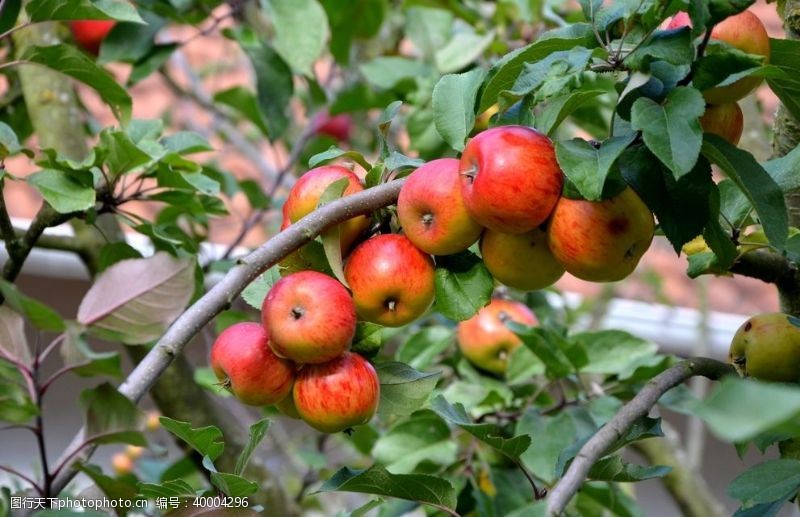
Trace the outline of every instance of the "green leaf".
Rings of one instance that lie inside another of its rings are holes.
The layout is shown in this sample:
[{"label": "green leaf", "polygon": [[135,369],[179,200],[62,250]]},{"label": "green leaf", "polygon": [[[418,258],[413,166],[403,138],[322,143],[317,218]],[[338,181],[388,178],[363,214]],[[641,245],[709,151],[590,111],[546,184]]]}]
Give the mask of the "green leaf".
[{"label": "green leaf", "polygon": [[7,422],[14,424],[24,424],[28,422],[40,412],[37,406],[32,400],[26,388],[24,388],[25,382],[18,368],[7,361],[0,360],[0,421]]},{"label": "green leaf", "polygon": [[126,90],[117,83],[111,74],[96,64],[90,57],[71,45],[54,45],[52,46],[37,46],[29,47],[19,58],[23,61],[47,67],[71,77],[85,84],[95,90],[104,102],[108,104],[115,116],[125,126],[131,118],[132,101]]},{"label": "green leaf", "polygon": [[764,383],[750,379],[739,379],[728,376],[718,383],[705,400],[690,406],[692,413],[703,419],[714,434],[723,440],[731,442],[745,442],[766,431],[778,429],[800,433],[800,387],[787,384]]},{"label": "green leaf", "polygon": [[535,126],[538,130],[552,137],[555,132],[563,121],[571,114],[591,100],[606,93],[605,90],[592,89],[590,90],[576,90],[564,95],[551,99],[545,106],[536,119]]},{"label": "green leaf", "polygon": [[704,134],[702,152],[710,161],[718,165],[725,173],[742,191],[755,208],[770,244],[779,250],[782,250],[788,235],[788,217],[783,195],[779,186],[750,153],[737,148],[719,136],[712,134]]},{"label": "green leaf", "polygon": [[17,23],[22,6],[22,0],[6,0],[4,4],[4,8],[0,14],[0,33],[4,33],[13,28]]},{"label": "green leaf", "polygon": [[350,56],[350,49],[353,39],[364,39],[376,36],[382,24],[387,9],[386,0],[322,0],[322,4],[326,11],[331,31],[330,49],[337,62],[344,65],[348,64]]},{"label": "green leaf", "polygon": [[[23,149],[15,132],[7,123],[0,122],[0,159],[4,159],[10,156],[22,151]],[[0,174],[0,179],[5,171]]]},{"label": "green leaf", "polygon": [[72,372],[81,377],[90,377],[104,375],[118,378],[122,377],[121,363],[119,353],[114,351],[104,352],[96,352],[92,350],[86,340],[81,327],[71,324],[64,335],[60,350],[64,366],[70,368]]},{"label": "green leaf", "polygon": [[133,64],[146,59],[154,49],[154,42],[158,33],[166,24],[166,20],[151,12],[146,10],[141,13],[146,24],[134,23],[117,23],[108,35],[103,39],[98,60],[101,63],[123,62]]},{"label": "green leaf", "polygon": [[571,340],[582,344],[586,351],[589,359],[588,364],[581,369],[581,372],[611,375],[617,375],[625,371],[634,363],[644,358],[655,356],[658,349],[656,344],[642,339],[623,331],[615,330],[603,330],[579,333],[571,336]]},{"label": "green leaf", "polygon": [[162,416],[158,419],[165,429],[185,442],[200,454],[208,457],[212,460],[217,459],[224,449],[224,444],[221,431],[216,426],[208,426],[200,428],[192,428],[190,423],[174,420],[168,417]]},{"label": "green leaf", "polygon": [[79,175],[64,171],[52,169],[45,169],[30,175],[27,179],[28,183],[33,186],[56,211],[65,214],[87,210],[95,205],[95,190],[91,182],[91,174],[87,173]]},{"label": "green leaf", "polygon": [[536,92],[535,99],[539,101],[553,97],[580,86],[582,77],[592,55],[592,51],[583,47],[575,47],[570,50],[555,52],[538,61],[525,64],[521,72],[511,87],[500,92],[499,104],[502,111],[522,98]]},{"label": "green leaf", "polygon": [[[735,48],[732,48],[716,42],[712,39],[703,58],[696,64],[692,84],[696,89],[703,91],[718,86],[726,86],[759,70],[763,61],[763,57],[747,54]],[[772,69],[780,75],[784,75],[779,71]]]},{"label": "green leaf", "polygon": [[238,475],[234,474],[218,472],[212,460],[209,456],[204,456],[202,464],[210,473],[210,479],[212,484],[228,497],[243,497],[255,493],[258,489],[257,483],[248,480]]},{"label": "green leaf", "polygon": [[785,72],[780,77],[767,77],[767,82],[774,93],[778,96],[782,103],[794,117],[800,119],[800,78],[800,42],[788,39],[770,39],[770,64]]},{"label": "green leaf", "polygon": [[631,111],[631,124],[633,129],[641,130],[645,144],[673,173],[676,179],[690,172],[696,164],[700,151],[703,135],[699,120],[705,109],[705,103],[699,91],[686,87],[678,87],[671,91],[662,105],[646,97],[641,97],[634,102]]},{"label": "green leaf", "polygon": [[495,39],[495,31],[491,30],[484,34],[478,34],[468,31],[458,32],[454,34],[447,44],[436,51],[435,58],[435,62],[438,70],[442,73],[451,73],[462,69],[479,59]]},{"label": "green leaf", "polygon": [[478,91],[485,76],[484,69],[476,68],[470,71],[460,74],[452,74],[443,76],[434,87],[432,97],[432,104],[435,126],[438,132],[451,147],[459,151],[463,151],[465,140],[472,129],[475,121],[475,107]]},{"label": "green leaf", "polygon": [[249,436],[248,441],[245,447],[238,457],[234,470],[234,474],[241,475],[244,471],[254,451],[265,437],[270,425],[270,420],[265,418],[251,425],[249,429]]},{"label": "green leaf", "polygon": [[242,299],[249,305],[260,311],[264,300],[268,292],[274,284],[281,278],[278,266],[277,265],[270,268],[260,275],[243,290],[241,294]]},{"label": "green leaf", "polygon": [[744,471],[731,482],[727,490],[729,496],[742,502],[742,507],[749,507],[754,505],[781,501],[792,495],[796,494],[800,485],[800,461],[792,459],[773,459],[758,464]]},{"label": "green leaf", "polygon": [[123,260],[142,258],[141,253],[135,248],[124,242],[112,242],[105,245],[101,248],[98,260],[97,272],[100,273],[104,271],[112,265]]},{"label": "green leaf", "polygon": [[160,142],[168,151],[183,155],[203,152],[214,151],[214,149],[210,144],[205,137],[193,131],[179,131],[168,136],[163,137]]},{"label": "green leaf", "polygon": [[382,89],[390,89],[405,81],[412,81],[429,76],[432,72],[431,67],[420,61],[404,57],[391,56],[385,57],[375,58],[359,65],[359,69],[366,81]]},{"label": "green leaf", "polygon": [[135,8],[129,3],[125,1],[113,0],[32,0],[27,2],[25,8],[31,22],[39,22],[53,20],[114,20],[125,22],[144,23]]},{"label": "green leaf", "polygon": [[312,66],[324,50],[329,31],[327,18],[324,8],[315,0],[268,0],[265,5],[266,12],[271,21],[274,32],[274,46],[279,55],[295,70],[309,77],[313,77]]},{"label": "green leaf", "polygon": [[344,467],[338,471],[319,488],[318,492],[342,491],[372,494],[420,502],[441,509],[454,509],[456,505],[456,493],[452,485],[444,479],[434,476],[418,474],[392,474],[380,466],[373,466],[364,470],[355,470]]},{"label": "green leaf", "polygon": [[153,160],[151,156],[136,145],[127,133],[116,129],[107,129],[101,132],[100,138],[102,146],[108,151],[105,158],[111,177],[116,177],[143,165]]},{"label": "green leaf", "polygon": [[[340,231],[338,225],[328,229],[321,234],[322,245],[327,260],[334,275],[345,287],[349,287],[345,277],[341,245]],[[316,209],[318,209],[342,197],[349,184],[349,178],[340,178],[327,186],[321,195]]]},{"label": "green leaf", "polygon": [[368,358],[372,358],[379,352],[383,342],[383,326],[369,322],[359,321],[356,326],[356,330],[351,347],[351,351],[358,353]]},{"label": "green leaf", "polygon": [[564,338],[547,329],[539,327],[527,327],[512,321],[505,324],[522,340],[524,345],[544,363],[546,372],[549,378],[554,379],[566,377],[575,371],[575,367],[565,352],[565,347],[562,343]]},{"label": "green leaf", "polygon": [[19,362],[30,366],[32,358],[30,349],[25,331],[25,321],[21,314],[4,305],[0,307],[0,357],[6,357]]},{"label": "green leaf", "polygon": [[165,65],[174,52],[179,46],[175,43],[170,43],[166,44],[155,44],[147,55],[135,63],[127,80],[127,86],[131,87],[149,76],[157,70]]},{"label": "green leaf", "polygon": [[666,466],[652,466],[644,467],[637,465],[628,463],[624,463],[619,455],[615,455],[601,459],[596,462],[591,468],[587,476],[588,479],[604,481],[625,482],[633,482],[666,476],[672,469],[672,467]]},{"label": "green leaf", "polygon": [[405,474],[413,472],[420,463],[427,462],[442,466],[447,466],[456,460],[458,445],[451,437],[451,432],[448,426],[441,418],[431,411],[427,410],[421,410],[395,425],[377,440],[372,450],[372,456],[390,472],[394,474]]},{"label": "green leaf", "polygon": [[104,383],[96,388],[83,391],[80,396],[80,401],[85,413],[85,428],[84,441],[88,443],[104,444],[111,443],[126,443],[139,446],[146,446],[147,442],[140,431],[143,426],[143,416],[134,403],[120,393],[108,383]]},{"label": "green leaf", "polygon": [[266,119],[259,108],[258,100],[254,93],[240,86],[237,86],[215,93],[213,98],[215,103],[225,105],[233,109],[236,113],[256,126],[265,136],[269,136],[269,131]]},{"label": "green leaf", "polygon": [[576,510],[583,515],[602,515],[607,513],[619,517],[646,517],[635,500],[620,484],[600,482],[584,482],[576,499]]},{"label": "green leaf", "polygon": [[624,136],[609,138],[596,147],[589,142],[580,138],[556,142],[555,149],[557,159],[564,173],[575,186],[584,198],[591,201],[598,201],[602,198],[603,190],[607,176],[617,159],[627,147],[635,139],[635,132]]},{"label": "green leaf", "polygon": [[549,39],[541,39],[524,47],[515,50],[505,55],[490,69],[481,94],[479,106],[477,113],[482,113],[498,101],[500,92],[510,89],[514,84],[525,64],[536,62],[557,51],[566,51],[583,44],[583,37],[570,39],[553,38]]},{"label": "green leaf", "polygon": [[385,362],[374,365],[380,381],[380,397],[379,412],[382,416],[395,415],[408,415],[419,408],[424,404],[435,387],[442,372],[425,373],[416,370],[405,364],[397,362]]},{"label": "green leaf", "polygon": [[721,211],[720,202],[720,191],[716,184],[712,185],[711,194],[709,197],[709,220],[703,233],[704,239],[713,252],[716,258],[716,264],[719,269],[726,271],[732,266],[736,259],[738,254],[737,248],[728,232],[725,231],[720,222],[720,215]]},{"label": "green leaf", "polygon": [[185,481],[181,479],[174,479],[158,483],[138,483],[138,491],[140,495],[148,499],[156,499],[164,497],[194,498],[196,495],[195,490]]},{"label": "green leaf", "polygon": [[437,265],[435,273],[435,303],[434,308],[444,316],[457,321],[463,321],[473,316],[481,308],[489,303],[494,286],[494,280],[482,260],[469,250],[454,255],[437,257]]},{"label": "green leaf", "polygon": [[692,43],[691,31],[688,27],[680,30],[657,31],[643,44],[625,58],[625,64],[635,70],[645,70],[652,61],[659,60],[675,65],[687,65],[691,63],[696,55]]},{"label": "green leaf", "polygon": [[431,327],[426,327],[409,337],[398,349],[395,355],[396,360],[407,364],[413,368],[419,369],[423,369],[431,365],[437,356],[449,347],[453,341],[453,334],[452,330],[443,326],[433,326]]},{"label": "green leaf", "polygon": [[503,430],[497,425],[489,423],[474,423],[467,414],[463,405],[457,403],[452,405],[440,394],[431,401],[431,408],[440,416],[449,422],[458,426],[462,429],[506,456],[515,460],[528,449],[531,443],[531,437],[524,434],[512,437],[504,436]]},{"label": "green leaf", "polygon": [[15,285],[4,280],[0,280],[0,292],[8,306],[23,316],[29,322],[41,330],[52,332],[60,332],[64,331],[66,327],[64,322],[60,315],[49,307],[32,298],[26,296],[19,291]]},{"label": "green leaf", "polygon": [[75,468],[89,477],[107,498],[118,502],[117,510],[116,514],[123,517],[129,513],[127,504],[131,504],[130,508],[136,507],[134,501],[143,497],[137,493],[137,488],[126,480],[113,478],[104,474],[99,466],[87,464],[78,464]]},{"label": "green leaf", "polygon": [[343,157],[351,160],[355,162],[367,171],[373,168],[360,152],[351,150],[343,150],[335,146],[330,146],[326,151],[316,154],[310,158],[308,163],[310,168],[313,168],[339,158]]},{"label": "green leaf", "polygon": [[126,260],[115,264],[100,274],[84,297],[78,309],[77,321],[101,333],[109,335],[127,344],[143,344],[160,337],[169,325],[185,310],[195,290],[195,264],[193,259],[176,259],[163,251],[149,258]]}]

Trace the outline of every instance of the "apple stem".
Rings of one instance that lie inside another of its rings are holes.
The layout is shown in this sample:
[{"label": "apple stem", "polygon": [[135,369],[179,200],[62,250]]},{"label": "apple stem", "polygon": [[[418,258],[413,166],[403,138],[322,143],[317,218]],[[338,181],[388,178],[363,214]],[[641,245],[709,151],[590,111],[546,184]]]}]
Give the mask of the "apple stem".
[{"label": "apple stem", "polygon": [[473,164],[469,169],[462,171],[460,171],[459,175],[465,176],[471,179],[472,181],[476,177],[478,170],[477,166]]},{"label": "apple stem", "polygon": [[300,307],[296,307],[292,308],[291,313],[292,317],[296,320],[299,320],[304,314],[304,309]]},{"label": "apple stem", "polygon": [[422,216],[422,223],[427,226],[429,226],[433,223],[434,219],[433,215],[429,213],[427,213]]},{"label": "apple stem", "polygon": [[397,302],[393,299],[390,299],[386,301],[386,306],[389,311],[394,312],[396,309]]}]

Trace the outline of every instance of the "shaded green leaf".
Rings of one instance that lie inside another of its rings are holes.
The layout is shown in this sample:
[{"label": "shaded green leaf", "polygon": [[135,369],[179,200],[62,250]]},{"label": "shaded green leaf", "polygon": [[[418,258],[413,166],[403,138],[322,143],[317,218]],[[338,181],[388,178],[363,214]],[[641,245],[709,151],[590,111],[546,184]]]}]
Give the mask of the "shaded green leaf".
[{"label": "shaded green leaf", "polygon": [[473,316],[481,308],[489,303],[494,286],[494,280],[482,260],[469,250],[456,254],[437,258],[437,265],[435,273],[435,301],[434,308],[444,316],[457,321],[463,321]]},{"label": "shaded green leaf", "polygon": [[460,151],[464,149],[464,142],[472,129],[475,121],[475,107],[478,91],[485,76],[485,71],[479,67],[461,74],[452,74],[443,76],[434,87],[432,97],[432,104],[435,126],[438,132],[447,143],[453,148]]},{"label": "shaded green leaf", "polygon": [[212,460],[217,459],[224,449],[224,445],[221,432],[216,426],[208,426],[200,428],[192,428],[190,423],[171,419],[162,415],[159,419],[161,424],[165,429],[185,442],[200,454],[208,457]]}]

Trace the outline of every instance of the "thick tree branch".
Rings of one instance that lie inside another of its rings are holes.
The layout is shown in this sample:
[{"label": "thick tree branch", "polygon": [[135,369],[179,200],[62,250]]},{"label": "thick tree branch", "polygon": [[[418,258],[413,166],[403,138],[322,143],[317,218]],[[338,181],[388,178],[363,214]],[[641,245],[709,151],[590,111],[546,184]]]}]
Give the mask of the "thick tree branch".
[{"label": "thick tree branch", "polygon": [[71,214],[61,214],[55,211],[49,204],[45,203],[41,208],[37,214],[26,232],[17,239],[17,245],[13,247],[14,253],[9,252],[9,258],[3,268],[2,274],[2,278],[10,282],[16,279],[21,270],[23,265],[29,254],[45,230],[50,227],[59,225],[69,220],[72,216]]},{"label": "thick tree branch", "polygon": [[548,497],[547,515],[559,515],[565,510],[566,506],[584,482],[590,469],[616,441],[620,439],[637,420],[648,414],[664,393],[692,377],[701,376],[714,380],[726,375],[736,373],[730,365],[708,358],[692,358],[683,361],[668,369],[651,379],[639,393],[629,402],[581,448],[562,479],[555,486]]},{"label": "thick tree branch", "polygon": [[[218,314],[232,303],[242,290],[262,272],[313,239],[327,228],[356,216],[366,214],[394,203],[405,180],[399,179],[337,200],[315,211],[289,227],[243,258],[226,274],[224,278],[177,319],[120,386],[119,392],[137,403],[150,389],[176,356],[180,354],[187,343],[208,323]],[[62,471],[53,483],[53,493],[59,493],[77,472],[68,468]],[[64,455],[74,454],[74,448],[80,445],[84,439],[82,429],[66,449]],[[75,456],[71,463],[91,454],[91,450]]]},{"label": "thick tree branch", "polygon": [[796,288],[799,273],[797,266],[780,254],[765,250],[755,250],[742,255],[730,269],[732,273],[750,277],[774,284],[780,289],[789,288]]}]

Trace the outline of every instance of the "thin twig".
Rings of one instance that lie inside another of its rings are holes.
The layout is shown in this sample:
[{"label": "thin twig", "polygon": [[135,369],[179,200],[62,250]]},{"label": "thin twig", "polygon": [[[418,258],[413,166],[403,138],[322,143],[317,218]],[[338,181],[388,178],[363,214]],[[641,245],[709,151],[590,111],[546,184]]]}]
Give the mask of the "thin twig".
[{"label": "thin twig", "polygon": [[44,492],[39,484],[27,476],[9,467],[0,464],[0,471],[4,471],[10,474],[20,478],[30,484],[36,491],[40,496],[44,496]]},{"label": "thin twig", "polygon": [[714,380],[726,375],[735,373],[731,365],[707,358],[692,358],[680,362],[651,379],[637,395],[621,408],[613,418],[593,435],[583,446],[574,459],[563,477],[552,490],[548,498],[547,515],[560,515],[585,480],[591,467],[601,458],[616,441],[620,439],[637,420],[647,415],[664,393],[692,377],[701,376]]}]

